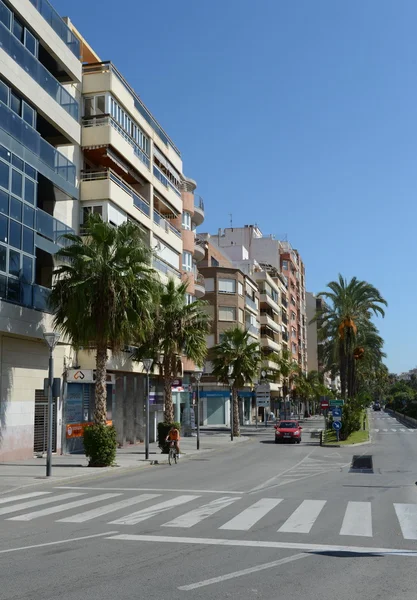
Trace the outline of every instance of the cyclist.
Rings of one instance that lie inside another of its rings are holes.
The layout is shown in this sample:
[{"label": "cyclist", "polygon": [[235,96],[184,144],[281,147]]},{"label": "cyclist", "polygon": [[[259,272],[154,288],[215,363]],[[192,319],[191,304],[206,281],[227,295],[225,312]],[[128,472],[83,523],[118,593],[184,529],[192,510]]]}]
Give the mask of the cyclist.
[{"label": "cyclist", "polygon": [[175,442],[174,446],[176,450],[178,459],[180,456],[180,449],[179,447],[180,433],[179,431],[173,424],[170,430],[166,439],[166,441],[173,441]]}]

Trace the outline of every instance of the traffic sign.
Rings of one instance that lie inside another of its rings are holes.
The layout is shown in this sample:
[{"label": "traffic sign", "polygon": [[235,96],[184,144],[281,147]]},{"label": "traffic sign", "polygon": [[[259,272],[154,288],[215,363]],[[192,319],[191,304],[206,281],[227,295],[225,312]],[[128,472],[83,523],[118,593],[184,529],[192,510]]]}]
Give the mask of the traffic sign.
[{"label": "traffic sign", "polygon": [[340,421],[334,421],[332,424],[333,429],[337,431],[339,431],[342,427],[342,422]]},{"label": "traffic sign", "polygon": [[321,403],[321,408],[324,409],[328,409],[329,407],[329,401],[327,400],[322,400]]},{"label": "traffic sign", "polygon": [[264,383],[260,384],[256,387],[256,403],[258,407],[270,407],[270,383]]},{"label": "traffic sign", "polygon": [[344,400],[342,399],[331,399],[330,402],[330,407],[337,406],[343,406],[344,404]]},{"label": "traffic sign", "polygon": [[332,411],[333,418],[341,417],[342,415],[342,409],[339,407],[334,407],[333,406]]}]

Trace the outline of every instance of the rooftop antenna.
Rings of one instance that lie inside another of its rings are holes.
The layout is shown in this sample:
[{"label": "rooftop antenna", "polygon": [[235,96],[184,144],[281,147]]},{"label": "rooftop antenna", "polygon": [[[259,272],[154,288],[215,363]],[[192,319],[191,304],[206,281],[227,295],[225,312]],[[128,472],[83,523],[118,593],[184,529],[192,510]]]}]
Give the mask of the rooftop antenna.
[{"label": "rooftop antenna", "polygon": [[233,228],[233,222],[232,213],[229,213],[230,219],[230,227]]}]

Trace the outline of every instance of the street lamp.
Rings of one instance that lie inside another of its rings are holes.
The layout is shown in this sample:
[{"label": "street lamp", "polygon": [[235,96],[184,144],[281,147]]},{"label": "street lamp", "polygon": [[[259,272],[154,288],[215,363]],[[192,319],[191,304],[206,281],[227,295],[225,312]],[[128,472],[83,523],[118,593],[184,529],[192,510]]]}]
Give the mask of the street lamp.
[{"label": "street lamp", "polygon": [[60,338],[60,334],[56,332],[45,332],[43,336],[49,348],[50,353],[49,358],[49,370],[48,393],[48,413],[47,430],[48,434],[47,449],[46,476],[50,478],[52,471],[52,455],[53,433],[53,401],[52,397],[53,377],[53,351]]},{"label": "street lamp", "polygon": [[197,412],[197,450],[201,449],[200,448],[200,395],[199,386],[200,382],[203,372],[201,369],[196,369],[194,373],[194,377],[196,381],[197,387],[197,400],[196,404]]},{"label": "street lamp", "polygon": [[146,412],[145,419],[146,426],[145,429],[145,459],[148,460],[149,458],[149,444],[150,422],[150,393],[149,374],[154,360],[150,358],[146,358],[141,361],[146,371],[146,389],[145,412]]},{"label": "street lamp", "polygon": [[233,371],[233,365],[229,365],[228,370],[228,381],[230,389],[231,416],[230,418],[231,424],[231,441],[233,441],[234,437],[233,438],[234,420],[234,408],[233,389],[233,385],[236,379],[232,377]]}]

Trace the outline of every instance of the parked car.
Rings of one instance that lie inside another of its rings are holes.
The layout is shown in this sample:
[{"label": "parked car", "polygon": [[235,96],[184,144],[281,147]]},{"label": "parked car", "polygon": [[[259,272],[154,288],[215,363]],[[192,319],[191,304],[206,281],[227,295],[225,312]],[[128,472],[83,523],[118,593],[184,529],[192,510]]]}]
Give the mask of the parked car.
[{"label": "parked car", "polygon": [[282,443],[286,441],[297,443],[301,443],[301,435],[302,427],[300,426],[298,421],[290,420],[285,421],[281,421],[276,425],[274,426],[275,430],[275,443]]},{"label": "parked car", "polygon": [[374,411],[380,411],[381,409],[381,407],[379,403],[377,402],[378,403],[374,403],[373,408]]}]

